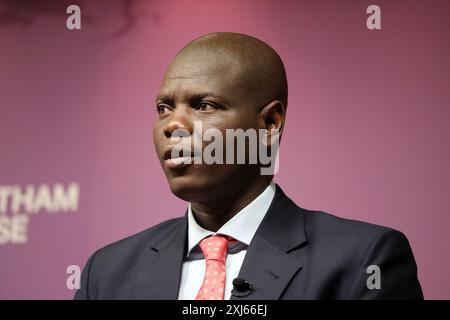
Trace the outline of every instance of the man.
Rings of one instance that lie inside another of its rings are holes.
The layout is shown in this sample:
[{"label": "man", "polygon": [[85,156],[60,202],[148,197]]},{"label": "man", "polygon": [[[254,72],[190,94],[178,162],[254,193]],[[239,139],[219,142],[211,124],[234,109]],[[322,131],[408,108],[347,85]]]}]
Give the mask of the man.
[{"label": "man", "polygon": [[[214,33],[195,39],[179,52],[170,65],[164,77],[156,103],[159,119],[154,128],[154,140],[157,152],[172,191],[178,197],[190,203],[187,212],[183,217],[166,221],[129,238],[119,241],[97,251],[89,259],[82,275],[81,288],[76,294],[75,299],[423,299],[422,292],[418,281],[415,261],[406,237],[400,232],[387,228],[339,218],[323,212],[315,212],[297,207],[272,181],[273,175],[261,174],[262,163],[207,163],[198,161],[198,152],[206,149],[212,140],[201,143],[200,148],[193,147],[196,134],[195,123],[202,123],[201,133],[211,129],[226,136],[226,129],[259,130],[266,134],[266,145],[273,154],[275,148],[268,136],[281,137],[285,123],[287,103],[287,81],[283,64],[277,53],[265,43],[250,36],[233,33]],[[246,143],[244,159],[251,158],[250,146]],[[225,140],[227,155],[235,141]],[[192,147],[194,151],[189,153],[175,152],[177,145],[183,151]]]}]

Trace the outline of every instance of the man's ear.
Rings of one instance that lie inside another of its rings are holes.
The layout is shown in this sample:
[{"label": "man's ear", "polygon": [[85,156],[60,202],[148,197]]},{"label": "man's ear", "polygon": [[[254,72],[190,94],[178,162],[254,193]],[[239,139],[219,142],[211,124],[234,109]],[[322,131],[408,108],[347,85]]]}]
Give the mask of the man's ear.
[{"label": "man's ear", "polygon": [[272,129],[278,129],[279,136],[281,137],[282,132],[284,128],[285,121],[286,109],[283,103],[278,100],[274,100],[265,106],[261,109],[259,114],[260,118],[260,128],[269,130],[268,131],[269,136]]}]

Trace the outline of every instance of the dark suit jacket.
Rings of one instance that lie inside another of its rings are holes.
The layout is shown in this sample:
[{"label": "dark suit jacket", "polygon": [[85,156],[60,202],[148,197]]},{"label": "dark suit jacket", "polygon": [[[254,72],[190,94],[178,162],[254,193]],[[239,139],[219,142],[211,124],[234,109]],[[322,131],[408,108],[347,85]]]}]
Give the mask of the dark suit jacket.
[{"label": "dark suit jacket", "polygon": [[[402,233],[385,227],[339,218],[323,212],[312,211],[300,208],[285,195],[277,185],[276,194],[249,247],[238,276],[251,282],[254,289],[247,295],[242,297],[231,296],[231,299],[418,299],[423,299],[415,262],[408,240]],[[75,299],[177,299],[182,265],[187,245],[187,215],[166,221],[135,235],[104,247],[93,254],[88,261],[82,274],[81,289],[76,292]],[[378,265],[381,272],[380,289],[367,289],[367,279],[372,275],[366,271],[369,265]]]}]

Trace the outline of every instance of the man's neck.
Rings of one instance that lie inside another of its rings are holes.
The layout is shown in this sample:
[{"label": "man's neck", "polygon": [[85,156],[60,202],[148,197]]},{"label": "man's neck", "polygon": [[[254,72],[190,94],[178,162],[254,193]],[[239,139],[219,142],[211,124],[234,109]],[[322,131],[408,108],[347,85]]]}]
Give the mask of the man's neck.
[{"label": "man's neck", "polygon": [[252,186],[248,186],[242,190],[238,190],[230,196],[219,199],[214,199],[214,201],[202,202],[191,202],[191,208],[196,220],[199,225],[208,230],[216,232],[228,221],[236,215],[240,211],[255,199],[267,188],[271,181],[271,179],[269,179],[259,181]]}]

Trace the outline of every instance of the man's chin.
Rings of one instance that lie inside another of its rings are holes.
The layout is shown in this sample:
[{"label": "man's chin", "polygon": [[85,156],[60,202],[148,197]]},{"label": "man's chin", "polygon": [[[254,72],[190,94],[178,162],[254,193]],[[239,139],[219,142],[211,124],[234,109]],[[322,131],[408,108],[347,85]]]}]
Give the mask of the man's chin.
[{"label": "man's chin", "polygon": [[211,192],[210,187],[206,186],[208,185],[190,177],[182,176],[177,177],[173,177],[169,179],[169,185],[172,192],[175,196],[185,201],[190,202],[198,202],[206,199]]}]

